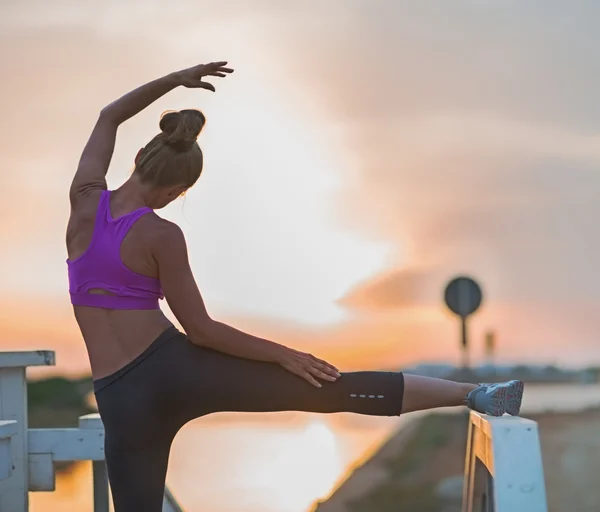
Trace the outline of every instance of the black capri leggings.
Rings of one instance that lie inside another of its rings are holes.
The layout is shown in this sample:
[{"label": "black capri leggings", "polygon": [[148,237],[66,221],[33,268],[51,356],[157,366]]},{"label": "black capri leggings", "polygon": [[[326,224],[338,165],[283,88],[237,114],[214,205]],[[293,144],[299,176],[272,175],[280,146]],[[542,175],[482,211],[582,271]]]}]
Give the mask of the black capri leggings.
[{"label": "black capri leggings", "polygon": [[177,432],[188,421],[211,413],[227,411],[246,412],[300,411],[324,413],[348,412],[380,416],[397,416],[401,412],[404,384],[403,374],[399,372],[378,372],[372,371],[345,373],[333,383],[322,381],[323,388],[317,388],[276,364],[243,359],[194,345],[173,326],[158,337],[146,351],[116,373],[93,382],[99,411],[105,427],[105,453],[115,512],[161,512],[170,447]]}]

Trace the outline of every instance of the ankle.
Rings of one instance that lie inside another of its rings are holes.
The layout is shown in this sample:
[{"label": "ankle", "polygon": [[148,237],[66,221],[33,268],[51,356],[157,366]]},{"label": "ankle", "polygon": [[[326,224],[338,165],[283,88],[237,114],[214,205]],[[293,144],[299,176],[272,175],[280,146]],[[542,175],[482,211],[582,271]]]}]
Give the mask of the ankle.
[{"label": "ankle", "polygon": [[478,384],[465,383],[461,383],[461,385],[462,391],[465,397],[472,391],[480,387]]}]

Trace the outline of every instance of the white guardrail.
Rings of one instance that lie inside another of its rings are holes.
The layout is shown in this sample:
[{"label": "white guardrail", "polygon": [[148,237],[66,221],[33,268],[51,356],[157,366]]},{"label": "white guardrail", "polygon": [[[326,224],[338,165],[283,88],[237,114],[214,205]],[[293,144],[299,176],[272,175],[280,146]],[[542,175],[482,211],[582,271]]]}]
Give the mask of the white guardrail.
[{"label": "white guardrail", "polygon": [[[93,492],[94,512],[109,512],[109,489],[104,456],[104,429],[99,414],[91,414],[80,417],[78,428],[28,429],[26,368],[31,366],[54,365],[54,352],[48,351],[28,352],[0,352],[0,511],[28,512],[28,491],[55,491],[55,476],[54,463],[60,461],[91,460],[93,469]],[[184,512],[167,487],[163,503],[163,512]]]},{"label": "white guardrail", "polygon": [[540,443],[537,423],[531,420],[512,416],[492,417],[471,412],[468,432],[463,493],[463,512],[548,512]]}]

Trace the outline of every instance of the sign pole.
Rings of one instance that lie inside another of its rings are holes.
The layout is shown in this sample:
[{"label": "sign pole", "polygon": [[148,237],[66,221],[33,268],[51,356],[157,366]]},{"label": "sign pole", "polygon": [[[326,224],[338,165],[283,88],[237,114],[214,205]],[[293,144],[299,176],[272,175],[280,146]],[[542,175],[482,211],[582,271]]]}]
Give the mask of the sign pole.
[{"label": "sign pole", "polygon": [[495,339],[495,335],[494,331],[487,331],[485,338],[485,350],[487,362],[490,366],[494,364],[494,357]]},{"label": "sign pole", "polygon": [[467,319],[471,315],[480,307],[482,300],[482,292],[480,287],[471,277],[459,276],[451,280],[445,288],[444,297],[446,305],[460,320],[460,342],[462,354],[462,370],[466,372],[469,368],[468,339],[467,330]]},{"label": "sign pole", "polygon": [[462,364],[463,370],[469,369],[469,356],[468,352],[467,329],[467,316],[461,316],[461,333],[462,355]]}]

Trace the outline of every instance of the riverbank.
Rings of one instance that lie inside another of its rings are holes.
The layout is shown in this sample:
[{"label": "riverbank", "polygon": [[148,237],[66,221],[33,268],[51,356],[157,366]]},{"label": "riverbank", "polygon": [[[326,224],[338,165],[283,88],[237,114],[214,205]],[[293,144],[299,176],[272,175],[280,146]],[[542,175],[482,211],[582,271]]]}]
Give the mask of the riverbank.
[{"label": "riverbank", "polygon": [[[429,414],[412,422],[409,429],[403,429],[389,439],[373,457],[353,472],[350,476],[331,496],[314,507],[313,512],[460,512],[462,482],[468,415],[462,412],[455,414]],[[580,512],[594,512],[600,509],[600,490],[597,484],[597,476],[600,471],[600,407],[577,412],[548,412],[526,415],[539,423],[549,512],[576,510]]]}]

